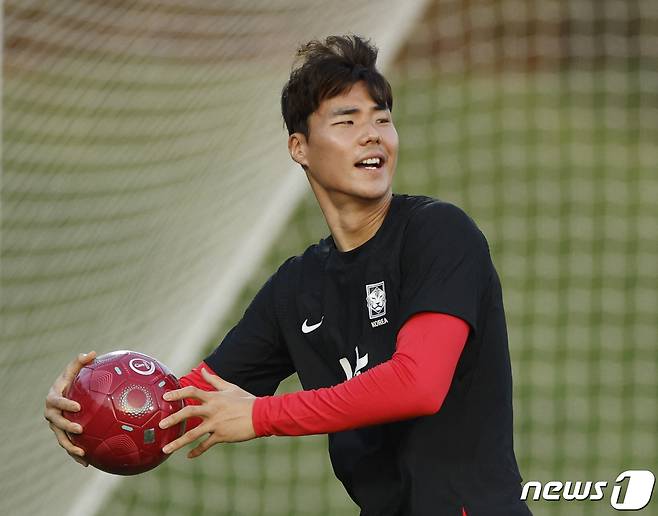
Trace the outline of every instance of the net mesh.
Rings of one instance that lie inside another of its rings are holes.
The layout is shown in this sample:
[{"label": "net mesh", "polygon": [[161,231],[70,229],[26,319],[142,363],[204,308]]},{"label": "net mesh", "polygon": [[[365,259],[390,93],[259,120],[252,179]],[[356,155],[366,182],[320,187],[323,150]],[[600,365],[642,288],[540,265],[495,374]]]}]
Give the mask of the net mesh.
[{"label": "net mesh", "polygon": [[[14,428],[25,437],[2,449],[2,503],[36,515],[46,495],[89,476],[61,457],[46,429],[32,431],[38,410],[23,410],[40,399],[58,367],[91,340],[97,348],[134,347],[165,358],[159,350],[184,342],[184,328],[199,310],[197,298],[215,264],[230,264],[234,249],[226,244],[257,221],[253,212],[283,180],[287,159],[276,107],[295,44],[306,37],[353,30],[384,38],[393,28],[372,34],[367,25],[397,18],[368,3],[317,7],[301,1],[209,3],[202,8],[174,0],[167,2],[8,2],[5,15],[3,199],[3,340],[0,382],[14,396],[3,402],[3,414],[18,413]],[[649,469],[658,474],[658,202],[658,71],[658,6],[653,0],[549,1],[496,0],[430,1],[387,70],[395,91],[395,121],[402,140],[395,191],[433,195],[456,203],[469,212],[487,235],[504,289],[515,381],[515,441],[525,480],[604,480],[610,483],[625,469]],[[101,512],[108,515],[189,514],[358,514],[331,472],[324,437],[266,439],[215,448],[193,462],[176,455],[154,471],[120,484]],[[326,226],[311,194],[306,194],[210,343],[214,346],[277,265],[326,234]],[[607,498],[600,502],[531,502],[535,515],[614,515]],[[31,381],[29,389],[10,389],[20,377]],[[294,378],[284,383],[282,390],[299,389]],[[655,499],[642,514],[658,514]],[[365,19],[361,28],[349,20]],[[54,480],[64,470],[70,478]]]},{"label": "net mesh", "polygon": [[[395,43],[396,27],[422,2],[384,2],[373,12],[371,2],[362,1],[324,6],[320,17],[317,5],[304,1],[65,0],[4,1],[3,70],[2,280],[0,386],[12,395],[2,400],[2,413],[16,438],[0,447],[0,497],[3,514],[64,514],[69,508],[88,516],[112,481],[76,467],[60,450],[54,450],[52,434],[40,420],[44,395],[57,372],[80,350],[136,349],[159,358],[181,374],[198,357],[250,270],[295,205],[304,182],[301,174],[291,172],[277,99],[298,44],[318,35],[347,31],[370,33],[375,26],[385,46]],[[69,500],[56,493],[74,493]]]}]

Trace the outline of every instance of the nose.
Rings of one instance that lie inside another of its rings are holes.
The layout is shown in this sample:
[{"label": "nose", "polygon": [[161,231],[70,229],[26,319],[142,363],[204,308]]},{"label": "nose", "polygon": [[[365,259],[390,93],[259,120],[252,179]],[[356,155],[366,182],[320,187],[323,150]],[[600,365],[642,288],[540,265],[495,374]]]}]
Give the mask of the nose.
[{"label": "nose", "polygon": [[381,135],[377,129],[374,124],[367,124],[364,129],[363,134],[361,140],[361,144],[365,145],[373,143],[377,144],[381,143]]}]

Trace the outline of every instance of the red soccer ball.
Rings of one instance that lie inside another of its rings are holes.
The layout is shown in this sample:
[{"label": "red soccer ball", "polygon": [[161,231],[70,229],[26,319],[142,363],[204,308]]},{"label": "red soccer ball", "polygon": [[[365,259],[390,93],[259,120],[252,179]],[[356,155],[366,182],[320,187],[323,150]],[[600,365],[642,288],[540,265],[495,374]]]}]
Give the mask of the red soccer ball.
[{"label": "red soccer ball", "polygon": [[83,368],[65,393],[66,397],[80,403],[81,410],[75,413],[65,412],[65,418],[82,425],[82,434],[68,434],[71,441],[85,451],[85,460],[95,467],[106,472],[121,475],[133,475],[152,469],[167,459],[168,455],[162,452],[162,447],[184,434],[184,422],[163,430],[158,425],[162,419],[184,407],[183,401],[168,402],[161,398],[165,392],[180,388],[179,382],[169,369],[154,358],[138,352],[121,350],[100,356]]}]

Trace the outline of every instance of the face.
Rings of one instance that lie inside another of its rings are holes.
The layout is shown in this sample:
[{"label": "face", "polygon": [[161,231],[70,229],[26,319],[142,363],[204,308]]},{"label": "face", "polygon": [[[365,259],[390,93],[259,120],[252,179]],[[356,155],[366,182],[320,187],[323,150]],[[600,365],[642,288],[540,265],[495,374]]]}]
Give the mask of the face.
[{"label": "face", "polygon": [[364,83],[360,82],[343,94],[323,101],[318,108],[309,118],[309,138],[297,132],[289,137],[289,150],[294,160],[305,167],[311,185],[320,202],[329,201],[337,207],[349,201],[376,201],[390,196],[392,181],[396,166],[398,149],[398,136],[393,124],[390,111],[382,106],[378,106],[370,96]]}]

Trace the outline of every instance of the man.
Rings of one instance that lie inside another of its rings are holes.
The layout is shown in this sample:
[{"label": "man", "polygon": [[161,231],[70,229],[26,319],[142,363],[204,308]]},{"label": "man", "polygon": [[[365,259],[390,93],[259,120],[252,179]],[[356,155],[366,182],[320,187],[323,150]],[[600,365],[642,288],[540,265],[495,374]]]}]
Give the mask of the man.
[{"label": "man", "polygon": [[[304,435],[328,432],[333,469],[364,515],[428,515],[510,516],[531,514],[520,498],[520,479],[512,442],[512,380],[501,291],[485,238],[470,218],[455,206],[425,197],[391,194],[399,140],[391,116],[393,100],[390,85],[375,68],[377,50],[359,37],[328,37],[324,42],[312,41],[299,49],[300,65],[294,69],[282,92],[282,113],[289,132],[289,155],[303,167],[332,235],[285,262],[260,290],[240,321],[211,355],[180,381],[185,387],[164,397],[189,400],[186,408],[160,422],[164,428],[188,418],[188,432],[164,448],[168,454],[204,435],[210,435],[187,455],[196,458],[216,443],[241,441],[268,435]],[[84,430],[63,418],[61,410],[78,410],[77,404],[62,397],[62,392],[81,367],[94,357],[93,353],[72,362],[52,387],[46,403],[46,416],[61,445],[83,465],[83,452],[69,441],[64,431],[77,433]],[[280,381],[296,371],[305,391],[273,397]]]}]

